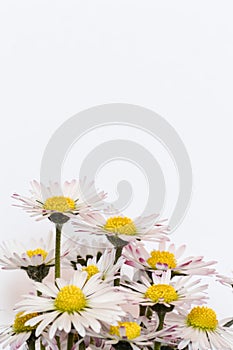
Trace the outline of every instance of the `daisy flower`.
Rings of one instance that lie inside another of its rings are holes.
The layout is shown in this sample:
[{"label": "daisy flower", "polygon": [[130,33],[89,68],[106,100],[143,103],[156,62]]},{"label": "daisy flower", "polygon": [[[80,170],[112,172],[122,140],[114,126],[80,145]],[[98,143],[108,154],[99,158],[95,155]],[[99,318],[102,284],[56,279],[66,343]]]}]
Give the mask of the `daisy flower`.
[{"label": "daisy flower", "polygon": [[[72,256],[72,261],[73,260],[76,260],[77,255],[82,256],[80,257],[85,258],[87,256],[95,256],[99,253],[103,254],[106,249],[108,250],[115,249],[109,241],[103,236],[89,236],[88,239],[75,235],[77,236],[73,236],[70,238],[71,244],[75,244],[77,248],[76,250],[76,254]],[[68,258],[70,258],[71,256],[70,254]]]},{"label": "daisy flower", "polygon": [[20,202],[17,206],[25,210],[33,216],[39,216],[38,221],[44,218],[48,218],[55,223],[62,224],[68,221],[70,217],[76,217],[80,212],[84,212],[92,206],[97,207],[106,196],[106,195],[103,191],[98,193],[95,192],[94,182],[88,183],[85,177],[84,179],[79,181],[75,180],[65,182],[62,191],[58,183],[51,183],[48,188],[34,180],[31,184],[32,188],[30,191],[32,196],[30,197],[24,197],[18,194],[14,193],[12,197]]},{"label": "daisy flower", "polygon": [[99,338],[105,339],[105,345],[113,344],[115,349],[116,344],[117,348],[122,349],[124,344],[128,343],[133,350],[139,350],[143,347],[144,350],[146,346],[151,346],[156,341],[161,341],[161,337],[165,335],[170,334],[171,328],[155,332],[158,326],[158,323],[150,321],[145,317],[140,317],[136,319],[130,316],[124,318],[116,325],[110,325],[104,324],[101,330],[100,334],[96,334],[90,333],[90,335]]},{"label": "daisy flower", "polygon": [[188,313],[183,311],[178,314],[168,314],[165,320],[166,324],[176,324],[177,328],[178,345],[178,349],[183,349],[187,347],[190,350],[229,350],[233,349],[233,328],[225,327],[222,322],[218,322],[217,317],[215,311],[208,307],[204,306],[196,306]]},{"label": "daisy flower", "polygon": [[[197,304],[197,303],[201,304],[205,302],[206,297],[201,293],[208,287],[205,285],[197,286],[200,280],[190,281],[191,277],[178,277],[175,281],[171,279],[171,270],[164,272],[159,276],[152,272],[152,284],[148,279],[143,276],[141,278],[140,283],[135,282],[125,283],[122,284],[128,287],[129,298],[133,298],[130,300],[134,303],[138,302],[141,305],[148,305],[153,306],[157,304],[161,304],[167,307],[174,307],[178,308],[190,306],[192,303]],[[125,287],[124,290],[128,290]]]},{"label": "daisy flower", "polygon": [[69,238],[69,241],[70,245],[74,247],[69,253],[66,258],[63,264],[64,267],[70,268],[71,266],[75,269],[76,269],[76,265],[79,261],[81,264],[85,264],[89,258],[96,256],[101,256],[105,251],[106,250],[110,251],[115,249],[109,241],[104,237],[99,236],[95,238],[95,236],[90,236],[90,239],[84,239],[79,237],[81,236],[73,236]]},{"label": "daisy flower", "polygon": [[[50,267],[54,265],[55,258],[54,245],[54,236],[52,231],[50,231],[46,241],[42,237],[38,240],[32,239],[25,245],[20,242],[13,241],[9,241],[3,242],[0,246],[0,266],[2,266],[2,269],[9,270],[13,270],[22,269],[26,271],[29,277],[38,281],[42,281],[43,278],[46,277],[49,272]],[[63,250],[61,256],[62,260],[73,249],[69,243],[68,239],[64,244],[62,248]]]},{"label": "daisy flower", "polygon": [[120,305],[125,302],[124,293],[116,292],[115,288],[110,286],[101,280],[98,273],[89,279],[86,271],[76,271],[69,282],[67,282],[60,278],[56,279],[56,285],[49,283],[44,284],[37,282],[35,283],[36,289],[44,295],[39,296],[29,295],[17,304],[17,310],[27,313],[37,312],[42,314],[29,320],[26,324],[33,327],[39,323],[34,334],[38,337],[44,329],[50,324],[49,335],[52,340],[57,330],[64,331],[68,334],[73,326],[82,338],[86,333],[86,329],[89,327],[98,333],[101,327],[101,323],[104,321],[109,323],[113,323],[120,320],[120,317],[125,314]]},{"label": "daisy flower", "polygon": [[76,222],[72,222],[76,228],[75,232],[84,232],[88,234],[105,235],[113,245],[118,246],[123,246],[127,244],[131,241],[140,240],[155,241],[159,241],[163,239],[168,239],[166,235],[168,231],[168,226],[164,225],[162,220],[155,223],[155,219],[159,216],[157,215],[153,215],[145,217],[140,217],[133,221],[133,220],[129,218],[124,216],[120,216],[110,217],[107,218],[99,213],[86,213],[82,216],[83,220],[77,218]]},{"label": "daisy flower", "polygon": [[36,326],[31,327],[24,324],[32,318],[38,315],[37,313],[33,313],[25,315],[23,315],[23,312],[19,312],[15,317],[14,323],[12,325],[1,327],[0,332],[0,343],[3,349],[9,346],[11,350],[15,350],[20,348],[26,345],[30,341],[38,343],[42,342],[43,345],[46,346],[48,345],[50,349],[54,350],[58,350],[55,340],[50,340],[44,331],[39,338],[35,339],[35,332]]},{"label": "daisy flower", "polygon": [[180,258],[184,251],[187,246],[183,245],[176,249],[175,245],[171,244],[166,248],[166,241],[161,241],[157,250],[147,251],[142,243],[138,244],[132,243],[124,248],[123,254],[126,259],[126,264],[127,264],[141,270],[153,271],[157,274],[161,274],[162,272],[169,269],[172,271],[172,275],[209,275],[214,273],[215,269],[208,268],[208,266],[217,263],[214,261],[204,262],[202,256],[194,257],[193,256],[185,258],[181,260]]},{"label": "daisy flower", "polygon": [[112,250],[106,250],[99,259],[97,261],[97,257],[89,258],[87,261],[86,265],[83,266],[82,264],[78,263],[76,264],[75,269],[82,271],[86,271],[88,274],[88,279],[92,277],[94,275],[98,273],[100,274],[100,278],[101,278],[106,282],[112,281],[113,280],[119,276],[120,270],[124,262],[124,258],[122,257],[119,258],[115,264],[116,253],[114,249],[110,249]]}]

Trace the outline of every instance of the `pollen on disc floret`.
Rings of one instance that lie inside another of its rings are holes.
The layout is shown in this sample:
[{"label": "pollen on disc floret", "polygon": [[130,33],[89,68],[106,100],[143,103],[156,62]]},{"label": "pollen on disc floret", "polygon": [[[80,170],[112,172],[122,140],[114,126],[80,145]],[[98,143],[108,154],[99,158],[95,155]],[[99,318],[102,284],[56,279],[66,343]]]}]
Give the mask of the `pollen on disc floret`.
[{"label": "pollen on disc floret", "polygon": [[125,328],[125,331],[127,339],[130,340],[134,339],[140,336],[141,332],[141,327],[135,322],[118,322],[118,326],[111,326],[110,329],[110,334],[112,335],[116,335],[120,337],[120,328],[123,327]]},{"label": "pollen on disc floret", "polygon": [[217,317],[215,312],[212,309],[205,306],[197,306],[192,309],[187,316],[186,321],[188,326],[202,330],[207,331],[212,331],[216,330],[218,323]]},{"label": "pollen on disc floret", "polygon": [[134,222],[130,218],[126,217],[122,217],[118,216],[119,217],[111,217],[108,219],[103,227],[106,230],[110,232],[127,235],[135,235],[137,231]]},{"label": "pollen on disc floret", "polygon": [[153,285],[149,287],[145,293],[145,297],[150,299],[154,302],[156,303],[160,301],[167,303],[169,303],[178,299],[178,296],[176,291],[173,286],[164,284],[160,284],[156,285]]},{"label": "pollen on disc floret", "polygon": [[56,309],[62,312],[66,312],[71,313],[79,311],[83,309],[84,309],[87,304],[85,295],[84,294],[81,289],[74,285],[69,285],[60,289],[60,290],[55,300],[54,305]]},{"label": "pollen on disc floret", "polygon": [[74,200],[68,197],[60,196],[56,196],[48,198],[47,198],[43,205],[44,209],[49,210],[53,210],[59,212],[66,212],[70,210],[74,210],[76,206]]}]

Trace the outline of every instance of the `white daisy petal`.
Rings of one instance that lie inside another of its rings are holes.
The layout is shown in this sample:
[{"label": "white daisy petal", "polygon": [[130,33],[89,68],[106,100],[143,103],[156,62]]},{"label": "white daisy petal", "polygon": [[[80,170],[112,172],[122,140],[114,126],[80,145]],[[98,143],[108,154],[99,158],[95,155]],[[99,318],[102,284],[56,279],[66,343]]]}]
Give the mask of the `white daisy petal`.
[{"label": "white daisy petal", "polygon": [[39,336],[48,325],[54,321],[58,315],[58,313],[59,312],[55,311],[50,313],[42,316],[44,316],[44,318],[37,327],[36,332],[36,336]]},{"label": "white daisy petal", "polygon": [[[34,328],[30,328],[27,324],[27,330],[25,330],[26,320],[30,321],[34,315],[35,314],[28,315],[25,317],[20,313],[15,316],[15,320],[13,325],[6,327],[0,329],[0,343],[2,348],[6,348],[8,345],[10,348],[10,350],[16,350],[20,348],[23,349],[27,349],[27,341],[31,336],[33,333]],[[47,334],[43,332],[38,340],[34,340],[36,349],[38,349],[38,342],[42,341],[44,344],[45,340],[44,334],[45,335]],[[57,350],[54,347],[53,350]]]},{"label": "white daisy petal", "polygon": [[[26,271],[30,268],[35,267],[34,272],[42,266],[46,265],[49,267],[53,266],[55,262],[55,254],[53,246],[55,245],[55,234],[50,230],[47,236],[48,240],[42,239],[43,238],[36,239],[32,239],[24,245],[20,242],[12,241],[7,241],[3,242],[0,246],[0,266],[5,269],[23,269]],[[69,239],[64,242],[65,249],[62,248],[61,257],[62,264],[64,260],[64,256],[68,254],[74,248],[68,243]],[[40,271],[39,276],[41,276],[41,269]],[[29,275],[29,278],[34,278]],[[46,270],[45,272],[45,278],[46,276]]]},{"label": "white daisy petal", "polygon": [[75,271],[73,276],[69,282],[61,279],[56,279],[57,287],[52,288],[51,284],[35,283],[37,289],[44,292],[41,296],[33,295],[28,295],[16,305],[16,310],[24,311],[25,315],[35,312],[44,312],[31,320],[27,324],[34,325],[40,322],[37,328],[36,335],[41,334],[45,328],[49,330],[49,338],[53,338],[57,330],[70,333],[72,324],[80,335],[84,336],[87,329],[90,327],[95,331],[100,331],[102,322],[116,322],[125,314],[120,305],[126,302],[124,294],[120,291],[116,293],[115,289],[106,282],[104,282],[98,274],[88,280],[88,273],[81,271]]},{"label": "white daisy petal", "polygon": [[[205,294],[199,293],[206,290],[207,285],[202,285],[195,288],[189,287],[189,277],[180,277],[179,279],[173,280],[171,276],[171,271],[169,270],[165,272],[158,276],[154,273],[152,273],[152,284],[149,278],[141,277],[140,283],[136,282],[132,282],[129,284],[123,284],[128,289],[124,289],[128,292],[127,298],[133,303],[138,302],[139,304],[146,305],[163,304],[168,307],[171,306],[176,306],[177,310],[181,309],[185,306],[191,305],[194,301],[199,304],[204,303],[207,298]],[[191,286],[195,285],[199,282],[195,281]]]},{"label": "white daisy petal", "polygon": [[124,248],[123,255],[126,259],[126,264],[134,267],[140,270],[144,270],[153,272],[154,270],[159,276],[164,271],[170,269],[173,275],[212,275],[215,273],[215,269],[208,267],[216,263],[216,261],[204,262],[202,256],[194,257],[190,257],[180,260],[180,257],[183,253],[185,249],[185,244],[176,249],[174,244],[170,244],[167,248],[166,245],[166,241],[162,240],[159,244],[159,248],[151,251],[147,251],[141,242],[140,246],[137,242],[132,242]]},{"label": "white daisy petal", "polygon": [[110,237],[114,240],[121,238],[120,239],[126,242],[136,241],[136,239],[148,241],[153,240],[155,241],[168,240],[167,233],[169,227],[160,222],[156,221],[158,216],[157,214],[142,218],[140,217],[133,221],[129,218],[123,216],[111,217],[105,217],[99,213],[91,212],[85,216],[81,217],[77,217],[73,223],[77,232],[80,232],[88,234],[105,235]]},{"label": "white daisy petal", "polygon": [[63,191],[58,183],[50,183],[50,187],[46,187],[42,184],[39,184],[36,180],[31,183],[32,188],[31,192],[32,196],[31,199],[14,193],[12,197],[20,203],[14,206],[20,207],[28,212],[33,216],[39,216],[39,219],[43,219],[49,217],[53,220],[52,214],[57,213],[64,216],[76,218],[79,213],[88,211],[91,205],[96,207],[101,205],[102,201],[107,195],[103,192],[96,192],[94,182],[88,183],[88,180],[81,181],[72,180],[71,182],[65,181]]},{"label": "white daisy petal", "polygon": [[183,349],[187,347],[191,350],[205,350],[209,349],[220,350],[229,350],[233,349],[233,330],[227,327],[222,326],[218,323],[217,318],[215,312],[211,309],[205,306],[198,306],[191,309],[192,310],[188,313],[183,310],[178,313],[180,314],[167,314],[165,322],[167,326],[171,325],[175,323],[177,324],[174,336],[177,336],[178,342],[178,349]]},{"label": "white daisy petal", "polygon": [[77,330],[78,334],[80,334],[81,337],[84,337],[86,333],[85,329],[81,322],[80,322],[78,317],[77,316],[72,314],[70,317],[71,318],[71,322],[72,322],[75,329]]}]

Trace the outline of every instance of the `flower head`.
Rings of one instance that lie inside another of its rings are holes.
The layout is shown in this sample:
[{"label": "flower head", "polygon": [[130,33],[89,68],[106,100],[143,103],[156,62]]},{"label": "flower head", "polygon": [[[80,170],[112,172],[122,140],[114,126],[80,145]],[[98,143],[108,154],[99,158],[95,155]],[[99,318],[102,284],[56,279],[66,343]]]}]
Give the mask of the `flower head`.
[{"label": "flower head", "polygon": [[29,295],[16,305],[19,311],[24,310],[27,314],[35,311],[43,313],[25,323],[31,326],[39,323],[35,333],[38,337],[44,329],[49,325],[49,335],[52,340],[57,330],[63,330],[68,334],[71,330],[72,324],[80,336],[85,336],[87,328],[91,327],[95,332],[99,332],[103,321],[113,323],[120,320],[120,317],[125,314],[120,305],[124,303],[125,299],[123,293],[116,293],[114,287],[110,286],[101,280],[99,274],[97,274],[88,279],[88,274],[84,271],[76,271],[69,283],[61,279],[56,279],[56,285],[49,283],[45,284],[39,283],[35,283],[37,290],[44,294],[41,296],[33,296]]},{"label": "flower head", "polygon": [[67,268],[73,267],[76,271],[80,265],[85,266],[89,260],[95,257],[96,262],[98,261],[105,251],[109,252],[115,249],[109,241],[103,236],[90,236],[85,239],[79,236],[81,235],[72,235],[68,240],[70,246],[74,247],[73,248],[66,257],[65,262],[64,260],[63,266]]},{"label": "flower head", "polygon": [[209,349],[222,350],[228,350],[233,349],[233,329],[226,327],[220,322],[217,319],[216,314],[214,310],[208,307],[204,306],[196,306],[188,312],[184,311],[180,311],[179,314],[171,314],[167,315],[166,321],[165,321],[167,325],[176,324],[176,332],[178,347],[178,349],[183,349],[187,347],[191,350],[205,350]]},{"label": "flower head", "polygon": [[[9,270],[13,270],[22,269],[26,271],[29,277],[35,280],[40,281],[49,274],[49,268],[54,265],[55,258],[54,245],[54,235],[52,231],[50,231],[47,237],[47,241],[42,238],[37,240],[32,238],[27,244],[23,244],[19,242],[13,241],[7,241],[3,242],[0,246],[0,265],[4,269]],[[73,249],[68,240],[64,244],[62,248],[61,258],[62,262],[69,252]]]},{"label": "flower head", "polygon": [[164,271],[171,270],[173,275],[209,275],[214,273],[215,269],[208,268],[208,266],[213,265],[216,261],[211,261],[207,262],[203,261],[203,257],[201,256],[196,257],[192,256],[181,260],[180,258],[183,253],[185,249],[185,245],[181,246],[177,249],[174,244],[170,244],[167,248],[165,241],[160,241],[158,249],[147,251],[142,243],[138,244],[132,243],[125,247],[123,255],[126,259],[126,264],[134,267],[140,270],[153,271],[157,274],[160,274]]},{"label": "flower head", "polygon": [[112,281],[119,276],[120,270],[124,262],[124,258],[120,256],[116,263],[115,260],[116,254],[115,249],[111,249],[109,250],[107,249],[101,256],[98,261],[96,256],[88,259],[86,264],[84,265],[83,265],[79,263],[76,264],[76,269],[82,271],[86,271],[88,274],[88,279],[92,277],[94,275],[98,273],[99,273],[100,277],[101,278],[106,282]]},{"label": "flower head", "polygon": [[77,257],[80,257],[84,259],[88,256],[95,256],[100,253],[103,254],[106,250],[111,251],[109,250],[115,249],[109,241],[103,236],[96,236],[92,235],[85,238],[81,237],[78,235],[72,235],[69,239],[70,244],[76,247],[72,250],[66,258],[73,262],[77,261]]},{"label": "flower head", "polygon": [[206,289],[207,285],[196,286],[201,280],[190,281],[190,277],[178,277],[175,281],[171,279],[171,272],[169,269],[167,272],[163,272],[160,277],[154,273],[152,273],[152,281],[151,281],[143,276],[141,276],[140,283],[134,282],[127,283],[123,284],[128,288],[129,298],[132,297],[132,302],[137,302],[142,305],[148,305],[152,306],[158,304],[162,304],[167,307],[172,307],[181,308],[185,306],[190,305],[193,303],[203,303],[207,297],[201,293]]},{"label": "flower head", "polygon": [[140,217],[133,221],[132,219],[124,216],[106,217],[98,213],[87,213],[82,216],[83,221],[79,218],[73,223],[76,229],[75,232],[84,232],[88,234],[105,235],[113,245],[118,246],[123,246],[127,244],[132,241],[139,240],[148,240],[159,241],[163,239],[169,240],[166,235],[168,231],[168,226],[164,225],[162,221],[156,222],[155,221],[158,215],[152,215],[144,218]]},{"label": "flower head", "polygon": [[0,332],[0,343],[3,349],[9,345],[11,350],[15,350],[25,346],[30,341],[38,343],[42,342],[44,345],[48,345],[51,350],[57,350],[56,341],[49,340],[46,332],[43,332],[39,338],[35,340],[34,333],[37,325],[32,326],[26,325],[27,321],[38,315],[38,313],[31,313],[24,316],[22,311],[16,314],[13,324],[11,325],[1,327]]},{"label": "flower head", "polygon": [[[152,345],[156,341],[171,333],[172,327],[164,329],[160,331],[156,331],[158,324],[157,320],[150,321],[144,316],[135,319],[130,315],[128,315],[116,324],[110,325],[104,323],[99,334],[96,334],[90,331],[88,334],[99,340],[103,339],[106,346],[110,344],[117,346],[117,349],[131,348],[135,350],[144,349]],[[132,347],[127,347],[126,343],[127,344]]]},{"label": "flower head", "polygon": [[84,212],[90,209],[92,205],[98,206],[98,205],[106,196],[104,192],[95,193],[94,182],[88,183],[85,177],[83,180],[79,181],[73,180],[70,182],[65,182],[62,191],[58,183],[51,183],[48,188],[34,180],[31,184],[32,188],[31,192],[32,198],[24,197],[17,194],[13,194],[13,198],[21,202],[17,206],[22,208],[34,216],[39,216],[38,220],[45,218],[48,218],[55,223],[62,224],[69,220],[70,217],[76,217],[80,212]]}]

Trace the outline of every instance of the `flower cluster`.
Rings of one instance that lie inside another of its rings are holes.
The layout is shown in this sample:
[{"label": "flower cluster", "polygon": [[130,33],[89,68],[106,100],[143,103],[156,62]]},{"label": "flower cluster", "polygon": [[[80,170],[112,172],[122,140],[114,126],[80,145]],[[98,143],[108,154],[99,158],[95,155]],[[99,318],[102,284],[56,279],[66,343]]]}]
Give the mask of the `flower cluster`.
[{"label": "flower cluster", "polygon": [[[134,220],[123,215],[113,216],[101,212],[98,208],[105,196],[105,192],[93,193],[93,183],[89,184],[85,179],[81,184],[77,181],[66,182],[62,191],[57,184],[53,184],[48,188],[34,181],[30,199],[14,193],[13,198],[19,202],[18,206],[40,219],[47,218],[54,224],[54,231],[49,233],[47,239],[33,240],[26,245],[19,242],[3,242],[0,248],[0,264],[3,269],[22,269],[33,282],[33,290],[28,291],[15,306],[15,318],[10,325],[0,327],[0,343],[4,349],[8,345],[11,350],[22,348],[48,350],[74,350],[78,349],[101,350],[179,350],[233,350],[233,317],[219,321],[214,310],[208,306],[207,284],[202,283],[201,276],[217,278],[223,284],[233,287],[233,279],[218,274],[213,267],[216,261],[205,261],[202,256],[183,257],[185,246],[176,247],[170,240],[168,234],[169,229],[164,221],[159,221],[157,214],[146,217],[140,217]],[[76,235],[65,240],[62,234],[63,226],[71,219]],[[92,243],[88,250],[87,242],[81,233],[87,237],[94,236]],[[80,188],[85,189],[81,194]]]}]

